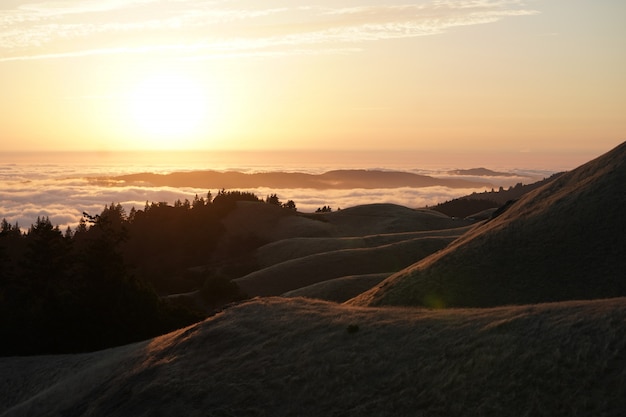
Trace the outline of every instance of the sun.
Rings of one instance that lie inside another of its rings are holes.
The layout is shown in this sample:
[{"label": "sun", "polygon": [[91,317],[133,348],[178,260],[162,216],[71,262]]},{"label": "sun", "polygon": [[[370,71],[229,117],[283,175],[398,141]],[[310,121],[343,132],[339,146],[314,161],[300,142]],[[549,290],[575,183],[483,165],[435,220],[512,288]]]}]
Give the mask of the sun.
[{"label": "sun", "polygon": [[142,80],[130,94],[130,112],[136,126],[141,133],[148,138],[153,146],[160,148],[169,147],[178,148],[185,145],[191,136],[196,133],[199,126],[209,115],[207,96],[201,84],[188,77],[176,74],[160,74]]}]

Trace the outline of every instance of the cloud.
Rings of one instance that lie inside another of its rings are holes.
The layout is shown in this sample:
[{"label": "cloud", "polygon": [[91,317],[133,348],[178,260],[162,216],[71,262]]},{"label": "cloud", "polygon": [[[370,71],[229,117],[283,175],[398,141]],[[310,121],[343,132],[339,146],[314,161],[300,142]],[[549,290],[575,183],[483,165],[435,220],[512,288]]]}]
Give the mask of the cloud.
[{"label": "cloud", "polygon": [[[100,213],[107,204],[120,203],[128,211],[133,207],[142,210],[146,202],[165,202],[172,204],[178,199],[193,199],[195,195],[205,196],[209,190],[215,195],[218,190],[210,190],[197,188],[151,187],[130,186],[126,187],[108,186],[99,186],[85,178],[59,179],[49,178],[26,180],[7,181],[0,193],[0,218],[5,218],[12,224],[18,222],[22,230],[26,230],[39,217],[48,216],[53,224],[59,225],[63,231],[68,226],[75,227],[81,218],[84,211],[93,214]],[[292,199],[300,212],[313,212],[318,208],[326,205],[336,209],[371,203],[392,203],[414,208],[422,207],[471,193],[478,189],[454,189],[443,187],[380,189],[325,190],[301,189],[278,189],[262,187],[245,190],[254,193],[262,199],[271,194],[277,194],[283,203]]]},{"label": "cloud", "polygon": [[167,202],[171,204],[177,199],[186,199],[192,200],[195,194],[204,195],[209,190],[189,188],[157,187],[105,187],[95,185],[86,178],[73,178],[69,179],[47,178],[26,180],[18,179],[11,181],[4,181],[3,188],[0,192],[0,218],[5,218],[13,225],[16,221],[25,230],[39,217],[48,216],[53,224],[58,225],[64,230],[68,225],[74,227],[79,221],[84,211],[93,214],[100,213],[106,205],[113,203],[120,203],[129,211],[133,206],[141,210],[147,202]]},{"label": "cloud", "polygon": [[27,3],[9,8],[0,8],[0,61],[27,59],[43,59],[115,53],[174,53],[187,58],[209,55],[272,55],[272,49],[297,53],[307,50],[331,51],[340,50],[359,50],[350,45],[389,39],[406,38],[439,34],[455,27],[491,23],[508,17],[532,15],[538,11],[528,8],[525,1],[505,0],[448,1],[433,0],[416,3],[400,0],[395,4],[369,5],[364,1],[356,2],[321,0],[314,6],[300,2],[238,0],[209,2],[196,0],[137,0],[131,1],[109,0],[105,1],[78,1]]}]

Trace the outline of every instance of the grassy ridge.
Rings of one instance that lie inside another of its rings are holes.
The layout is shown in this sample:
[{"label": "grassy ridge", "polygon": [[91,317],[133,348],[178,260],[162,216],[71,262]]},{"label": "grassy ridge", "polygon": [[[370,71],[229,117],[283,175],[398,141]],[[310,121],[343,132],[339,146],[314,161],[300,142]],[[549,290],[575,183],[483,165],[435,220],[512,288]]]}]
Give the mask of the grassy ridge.
[{"label": "grassy ridge", "polygon": [[0,406],[2,416],[33,415],[182,415],[355,416],[370,415],[487,416],[622,415],[626,407],[626,300],[618,299],[482,309],[431,310],[398,308],[358,308],[310,300],[257,299],[228,309],[203,323],[145,342],[88,355],[0,359],[0,389],[6,399]]},{"label": "grassy ridge", "polygon": [[420,259],[447,246],[455,238],[435,236],[416,238],[371,248],[345,249],[314,254],[282,262],[248,274],[233,281],[249,296],[268,296],[277,295],[323,281],[348,275],[377,273],[398,271],[416,262]]},{"label": "grassy ridge", "polygon": [[577,299],[605,298],[626,295],[624,240],[623,232],[626,228],[626,197],[623,192],[626,181],[626,143],[603,156],[559,177],[527,195],[512,205],[498,217],[472,230],[445,249],[394,275],[371,291],[355,299],[353,303],[363,305],[422,305],[435,307],[466,306],[483,307],[511,304],[522,304]]}]

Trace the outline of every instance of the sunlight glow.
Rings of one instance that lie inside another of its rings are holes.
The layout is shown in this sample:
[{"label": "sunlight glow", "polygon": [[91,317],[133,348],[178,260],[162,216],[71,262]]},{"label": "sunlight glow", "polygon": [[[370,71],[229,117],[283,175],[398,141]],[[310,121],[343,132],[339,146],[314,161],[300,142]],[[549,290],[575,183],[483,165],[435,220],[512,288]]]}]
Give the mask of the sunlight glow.
[{"label": "sunlight glow", "polygon": [[188,144],[192,135],[196,133],[201,123],[210,116],[211,110],[206,92],[193,79],[177,74],[161,74],[144,79],[129,96],[130,111],[138,129],[143,134],[148,135],[155,148],[180,148]]}]

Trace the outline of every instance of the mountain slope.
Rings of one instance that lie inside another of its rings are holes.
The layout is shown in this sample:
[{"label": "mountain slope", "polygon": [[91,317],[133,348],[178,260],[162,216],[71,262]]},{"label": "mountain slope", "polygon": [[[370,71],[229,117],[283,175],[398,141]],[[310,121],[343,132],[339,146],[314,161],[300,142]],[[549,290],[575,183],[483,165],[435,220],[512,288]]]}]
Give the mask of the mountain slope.
[{"label": "mountain slope", "polygon": [[432,230],[409,232],[379,234],[362,236],[342,237],[300,237],[284,239],[264,245],[256,250],[255,257],[260,267],[266,267],[289,260],[319,253],[348,249],[369,248],[391,244],[422,237],[459,237],[473,226],[465,226],[452,229]]},{"label": "mountain slope", "polygon": [[445,249],[390,277],[378,286],[349,302],[358,305],[421,305],[437,307],[460,306],[492,306],[508,304],[521,304],[576,299],[590,299],[626,295],[626,264],[625,247],[626,215],[626,142],[615,149],[588,163],[557,178],[523,197],[494,219],[475,228]]},{"label": "mountain slope", "polygon": [[335,302],[342,303],[356,296],[378,284],[392,274],[391,272],[379,273],[344,276],[316,283],[287,292],[280,296],[292,298],[297,297],[302,297]]},{"label": "mountain slope", "polygon": [[14,358],[0,358],[0,415],[4,417],[27,416],[205,416],[391,416],[412,415],[477,417],[482,416],[575,415],[620,416],[626,408],[626,356],[626,301],[621,299],[488,309],[448,310],[354,308],[336,304],[299,299],[257,299],[231,308],[199,324],[148,341],[89,354]]},{"label": "mountain slope", "polygon": [[452,237],[427,237],[416,238],[381,246],[370,248],[347,249],[318,253],[282,262],[253,272],[234,281],[248,296],[272,296],[331,279],[349,275],[391,272],[398,271],[428,255],[442,249],[455,239]]}]

